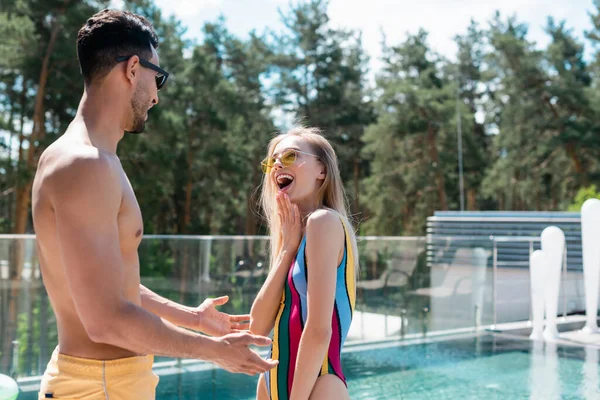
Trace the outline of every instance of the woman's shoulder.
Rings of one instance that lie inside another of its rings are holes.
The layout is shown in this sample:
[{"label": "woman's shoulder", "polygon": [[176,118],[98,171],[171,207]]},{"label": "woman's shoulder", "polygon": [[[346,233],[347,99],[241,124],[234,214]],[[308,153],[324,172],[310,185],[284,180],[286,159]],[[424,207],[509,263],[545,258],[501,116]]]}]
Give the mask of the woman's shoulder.
[{"label": "woman's shoulder", "polygon": [[306,227],[307,235],[316,235],[320,237],[327,238],[332,234],[335,239],[335,237],[344,235],[344,229],[342,219],[339,213],[331,209],[323,208],[325,209],[319,209],[313,212],[308,218]]},{"label": "woman's shoulder", "polygon": [[341,226],[341,215],[335,210],[328,208],[322,208],[316,210],[309,215],[307,222],[307,224],[312,222],[323,223],[339,223]]}]

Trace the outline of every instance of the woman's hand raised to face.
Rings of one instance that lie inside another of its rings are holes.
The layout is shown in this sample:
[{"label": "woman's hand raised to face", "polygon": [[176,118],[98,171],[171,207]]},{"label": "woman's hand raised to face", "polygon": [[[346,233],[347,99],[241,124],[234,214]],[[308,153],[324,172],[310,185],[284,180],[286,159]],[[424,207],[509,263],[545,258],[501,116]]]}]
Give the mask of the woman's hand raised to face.
[{"label": "woman's hand raised to face", "polygon": [[282,250],[288,251],[294,253],[296,252],[300,244],[302,236],[302,226],[298,206],[291,203],[289,198],[286,194],[278,193],[277,196],[277,212],[279,216],[281,226],[282,238]]}]

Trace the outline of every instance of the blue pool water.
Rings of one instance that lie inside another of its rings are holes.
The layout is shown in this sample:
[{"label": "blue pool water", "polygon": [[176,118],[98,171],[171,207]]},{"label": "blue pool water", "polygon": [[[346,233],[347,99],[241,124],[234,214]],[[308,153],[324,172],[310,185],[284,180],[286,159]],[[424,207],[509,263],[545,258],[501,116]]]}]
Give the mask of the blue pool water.
[{"label": "blue pool water", "polygon": [[[464,400],[469,399],[537,399],[542,400],[565,399],[600,400],[600,349],[596,348],[537,343],[527,340],[500,334],[485,334],[418,344],[398,343],[348,347],[342,358],[350,393],[352,399],[403,399],[410,400],[433,399],[437,400],[456,399]],[[239,400],[254,399],[257,378],[243,375],[234,375],[221,370],[184,364],[185,373],[178,370],[158,369],[160,380],[156,399],[165,400]],[[23,396],[18,399],[36,398]]]},{"label": "blue pool water", "polygon": [[[577,399],[600,400],[600,369],[598,361],[600,349],[575,346],[558,346],[551,344],[535,343],[521,339],[490,334],[482,336],[440,341],[427,344],[362,346],[343,355],[344,370],[348,378],[349,391],[352,399],[486,399]],[[193,399],[238,400],[255,398],[256,378],[234,375],[218,370],[161,376],[157,398],[166,400]]]}]

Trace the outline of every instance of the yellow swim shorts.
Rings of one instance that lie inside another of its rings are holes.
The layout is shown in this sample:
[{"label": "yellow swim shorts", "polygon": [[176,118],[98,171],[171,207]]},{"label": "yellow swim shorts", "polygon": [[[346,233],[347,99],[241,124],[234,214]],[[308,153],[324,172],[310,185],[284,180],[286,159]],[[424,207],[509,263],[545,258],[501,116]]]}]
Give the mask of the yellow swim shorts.
[{"label": "yellow swim shorts", "polygon": [[81,358],[58,354],[58,347],[53,353],[41,382],[38,398],[43,399],[52,398],[66,400],[155,400],[155,390],[159,380],[158,376],[152,372],[153,355],[110,360],[105,361]]}]

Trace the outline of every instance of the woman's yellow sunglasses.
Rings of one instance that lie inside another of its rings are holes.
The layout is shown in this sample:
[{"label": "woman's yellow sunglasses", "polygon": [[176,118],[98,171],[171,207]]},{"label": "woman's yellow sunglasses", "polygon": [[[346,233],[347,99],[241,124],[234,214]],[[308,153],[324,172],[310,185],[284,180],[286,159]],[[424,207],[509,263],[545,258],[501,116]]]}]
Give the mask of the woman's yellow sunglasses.
[{"label": "woman's yellow sunglasses", "polygon": [[278,157],[282,164],[286,167],[290,166],[296,161],[298,153],[309,155],[314,157],[318,157],[316,155],[295,149],[288,149],[283,152],[278,156],[269,156],[262,160],[261,165],[262,169],[265,174],[269,174],[271,171]]}]

